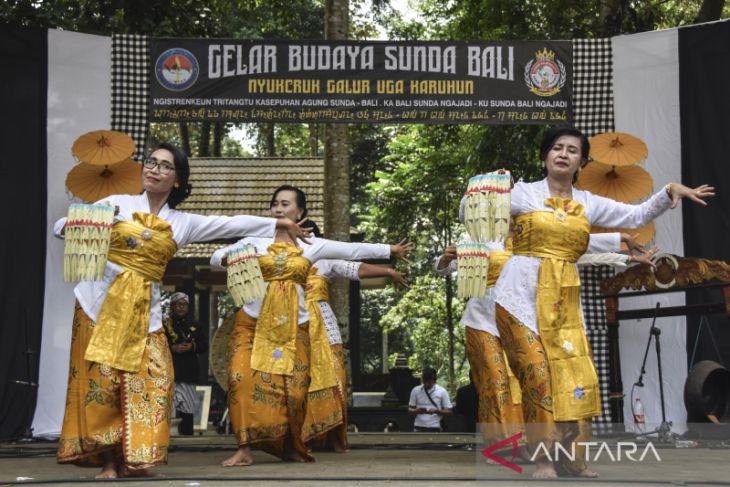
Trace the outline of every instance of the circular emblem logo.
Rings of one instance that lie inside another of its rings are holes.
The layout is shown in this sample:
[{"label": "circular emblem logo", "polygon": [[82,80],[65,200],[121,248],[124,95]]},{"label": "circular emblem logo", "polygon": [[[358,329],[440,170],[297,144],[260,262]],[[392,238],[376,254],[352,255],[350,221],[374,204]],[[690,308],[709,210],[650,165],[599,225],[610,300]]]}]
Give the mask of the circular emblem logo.
[{"label": "circular emblem logo", "polygon": [[164,51],[158,58],[155,65],[155,71],[158,82],[167,89],[173,91],[183,91],[190,87],[196,82],[199,72],[199,65],[197,60],[191,52],[185,49],[179,48],[174,48]]},{"label": "circular emblem logo", "polygon": [[525,66],[524,75],[525,82],[530,91],[536,95],[545,97],[554,95],[560,92],[566,81],[567,77],[567,71],[565,65],[559,60],[555,58],[555,53],[546,49],[535,54],[535,59],[530,60]]}]

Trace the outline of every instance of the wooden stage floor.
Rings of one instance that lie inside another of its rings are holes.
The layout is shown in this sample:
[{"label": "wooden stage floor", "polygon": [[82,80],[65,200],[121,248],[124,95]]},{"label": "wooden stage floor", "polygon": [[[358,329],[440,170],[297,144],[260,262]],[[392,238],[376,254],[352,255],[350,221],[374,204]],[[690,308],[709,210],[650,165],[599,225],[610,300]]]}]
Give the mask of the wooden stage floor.
[{"label": "wooden stage floor", "polygon": [[[164,478],[146,480],[94,481],[95,469],[58,465],[55,461],[55,442],[24,442],[0,444],[0,485],[24,484],[87,485],[117,484],[159,486],[287,485],[310,486],[388,485],[447,486],[467,484],[520,486],[557,485],[568,483],[575,485],[730,485],[730,445],[718,442],[703,444],[695,448],[678,448],[672,445],[654,445],[660,461],[650,452],[644,457],[644,461],[612,460],[608,454],[603,454],[590,466],[602,475],[599,480],[563,479],[557,481],[533,481],[530,476],[534,466],[520,463],[522,474],[503,466],[487,464],[480,453],[483,447],[473,435],[394,433],[356,433],[350,435],[352,450],[345,454],[316,452],[317,462],[308,464],[285,463],[260,451],[254,451],[255,465],[242,468],[222,468],[219,463],[234,451],[234,438],[230,436],[208,433],[199,437],[173,437],[168,465],[155,468]],[[606,440],[616,456],[617,440]]]}]

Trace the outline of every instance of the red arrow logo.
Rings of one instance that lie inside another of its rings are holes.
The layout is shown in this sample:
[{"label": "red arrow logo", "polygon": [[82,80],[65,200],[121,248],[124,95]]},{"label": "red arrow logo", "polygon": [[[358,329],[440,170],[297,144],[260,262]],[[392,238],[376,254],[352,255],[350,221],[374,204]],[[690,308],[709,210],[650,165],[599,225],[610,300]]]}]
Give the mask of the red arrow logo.
[{"label": "red arrow logo", "polygon": [[522,472],[522,468],[500,456],[494,454],[493,452],[500,449],[508,444],[512,444],[512,456],[511,460],[515,460],[517,456],[518,446],[518,440],[522,438],[523,433],[521,432],[485,448],[481,453],[485,457],[499,464],[509,468],[521,474]]}]

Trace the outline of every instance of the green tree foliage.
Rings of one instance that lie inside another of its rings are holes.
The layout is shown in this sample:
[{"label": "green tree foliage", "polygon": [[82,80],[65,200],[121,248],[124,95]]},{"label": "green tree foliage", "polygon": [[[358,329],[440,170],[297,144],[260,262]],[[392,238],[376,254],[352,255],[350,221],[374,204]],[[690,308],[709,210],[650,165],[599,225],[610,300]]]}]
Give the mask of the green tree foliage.
[{"label": "green tree foliage", "polygon": [[[167,141],[179,146],[183,147],[183,142],[180,135],[180,128],[178,123],[151,123],[148,142],[148,147],[154,147],[160,143]],[[227,136],[222,139],[221,157],[252,157],[251,153],[245,150],[239,141],[233,138]],[[190,154],[195,155],[200,154],[201,130],[200,124],[187,124],[189,136],[188,141],[190,145]],[[234,128],[234,124],[225,124],[223,133],[227,133]],[[213,146],[213,137],[211,133],[209,144]]]},{"label": "green tree foliage", "polygon": [[[449,367],[447,344],[448,344],[448,334],[446,326],[447,305],[443,288],[443,280],[433,275],[424,275],[415,280],[411,287],[383,317],[381,323],[385,332],[392,333],[405,330],[410,338],[412,353],[409,358],[409,368],[420,371],[427,366],[435,367],[440,376],[444,376]],[[464,345],[464,327],[456,327],[455,332],[455,348],[454,352],[456,376],[456,381],[450,385],[452,395],[459,383],[463,384],[468,382],[468,364],[466,360]],[[463,311],[463,303],[455,299],[452,310],[459,316]]]},{"label": "green tree foliage", "polygon": [[[436,126],[408,125],[393,130],[381,168],[375,172],[375,180],[365,185],[359,228],[365,232],[369,241],[394,241],[405,236],[411,237],[417,247],[408,270],[411,281],[431,276],[433,258],[461,239],[463,228],[458,221],[458,207],[469,177],[502,168],[509,168],[516,178],[535,179],[541,174],[541,164],[537,159],[537,145],[542,132],[540,127],[526,127],[520,131],[492,130],[488,127],[469,125]],[[452,388],[462,373],[457,366],[462,361],[458,351],[464,346],[458,336],[464,331],[455,323],[461,315],[460,307],[453,306],[450,313],[445,311],[440,322],[443,334],[434,334],[420,326],[432,326],[433,322],[418,320],[409,328],[413,342],[413,350],[424,350],[433,346],[446,351],[442,358],[448,363],[449,328],[454,329],[453,345],[453,379],[448,382]],[[434,278],[425,282],[430,286],[438,282],[446,311],[450,307],[453,284],[450,279]],[[405,309],[398,305],[389,312],[391,320]],[[363,330],[371,329],[374,324],[364,317],[362,324]],[[391,346],[391,351],[409,353],[410,349]],[[437,344],[426,343],[430,340],[442,338],[446,340]]]},{"label": "green tree foliage", "polygon": [[[174,0],[145,2],[140,0],[7,0],[0,3],[0,21],[29,27],[52,28],[102,35],[123,34],[138,34],[159,37],[212,37],[250,39],[322,39],[324,30],[324,5],[322,0]],[[178,124],[152,124],[150,146],[163,135],[181,145],[189,144],[191,155],[213,155],[213,129],[207,145],[205,136],[201,139],[201,124],[187,123],[189,139],[182,135]],[[309,155],[309,136],[305,125],[286,125],[275,129],[275,144],[278,156]],[[229,137],[231,126],[227,124],[223,129],[221,156],[243,156],[247,155],[236,141]],[[250,124],[258,155],[266,155],[266,145],[258,124]]]},{"label": "green tree foliage", "polygon": [[392,135],[396,133],[396,127],[380,125],[359,124],[350,126],[350,149],[351,171],[350,189],[351,197],[351,221],[353,225],[357,225],[359,215],[364,212],[368,202],[365,187],[374,180],[376,171],[384,169],[387,165],[385,158],[389,153],[388,144]]},{"label": "green tree foliage", "polygon": [[[360,343],[360,372],[367,374],[381,374],[383,362],[382,351],[382,334],[387,332],[379,325],[382,319],[400,298],[400,294],[391,287],[374,290],[362,290],[361,295],[361,326],[359,335]],[[408,354],[412,353],[411,341],[407,330],[397,330],[388,334],[389,349]]]},{"label": "green tree foliage", "polygon": [[[600,0],[586,1],[564,0],[457,0],[446,2],[439,0],[422,0],[416,3],[421,14],[411,29],[422,30],[428,38],[457,40],[540,39],[560,39],[589,38],[647,31],[686,25],[699,21],[715,20],[730,17],[730,6],[723,0]],[[719,17],[714,18],[699,16],[702,10],[710,15],[720,13]]]},{"label": "green tree foliage", "polygon": [[[459,203],[469,177],[502,168],[510,169],[517,178],[533,179],[539,176],[542,166],[537,160],[537,143],[543,131],[538,127],[529,127],[521,132],[498,131],[493,138],[487,137],[488,127],[468,125],[434,126],[410,125],[399,128],[388,145],[388,154],[383,157],[384,167],[374,172],[375,180],[365,185],[366,199],[359,217],[361,221],[359,226],[371,241],[389,241],[408,236],[417,243],[419,257],[433,256],[455,242],[459,234],[458,215]],[[410,272],[424,273],[419,266]],[[425,272],[430,272],[430,264],[426,264]]]},{"label": "green tree foliage", "polygon": [[146,2],[138,0],[7,0],[0,5],[0,17],[7,22],[28,26],[46,28],[56,28],[94,34],[106,35],[128,33],[152,35],[160,37],[174,36],[183,37],[208,37],[218,36],[224,32],[224,26],[220,19],[231,19],[237,9],[233,2],[202,0],[170,0],[163,2]]}]

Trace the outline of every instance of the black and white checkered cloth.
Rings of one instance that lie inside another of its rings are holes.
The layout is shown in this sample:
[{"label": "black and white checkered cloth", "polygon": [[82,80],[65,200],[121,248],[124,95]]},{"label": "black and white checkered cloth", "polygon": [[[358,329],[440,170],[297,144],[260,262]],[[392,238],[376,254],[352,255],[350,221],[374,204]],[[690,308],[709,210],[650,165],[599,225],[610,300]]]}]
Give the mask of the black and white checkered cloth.
[{"label": "black and white checkered cloth", "polygon": [[609,398],[610,386],[610,370],[609,351],[608,328],[606,322],[605,302],[601,295],[599,284],[601,280],[613,276],[614,272],[611,266],[602,265],[602,266],[580,266],[581,288],[581,299],[587,331],[587,336],[593,350],[593,356],[597,371],[601,393],[602,407],[603,412],[602,416],[594,418],[594,430],[600,433],[610,431],[612,420]]},{"label": "black and white checkered cloth", "polygon": [[573,89],[574,103],[574,125],[589,137],[599,133],[614,130],[613,101],[612,62],[612,51],[610,37],[599,39],[573,39],[574,85]]},{"label": "black and white checkered cloth", "polygon": [[[574,125],[589,137],[600,133],[614,130],[612,66],[612,51],[610,38],[573,40],[574,84]],[[581,296],[587,329],[587,336],[592,347],[601,390],[603,415],[594,419],[594,430],[598,433],[611,431],[612,418],[609,400],[609,382],[610,372],[608,332],[605,314],[605,302],[600,296],[599,282],[615,274],[611,266],[585,266],[580,269],[581,281]]]},{"label": "black and white checkered cloth", "polygon": [[132,137],[136,144],[136,150],[133,158],[141,161],[145,154],[148,131],[147,115],[148,111],[150,60],[148,37],[137,35],[124,35],[112,36],[112,86],[111,129],[126,133]]}]

